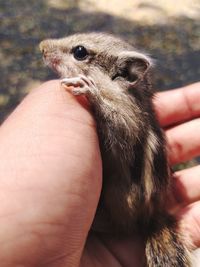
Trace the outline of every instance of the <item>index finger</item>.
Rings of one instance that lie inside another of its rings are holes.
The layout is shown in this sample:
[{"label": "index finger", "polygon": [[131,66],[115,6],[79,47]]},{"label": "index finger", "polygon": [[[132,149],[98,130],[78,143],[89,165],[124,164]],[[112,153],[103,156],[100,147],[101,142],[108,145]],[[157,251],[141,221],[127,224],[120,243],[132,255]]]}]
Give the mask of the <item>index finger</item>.
[{"label": "index finger", "polygon": [[177,124],[200,116],[200,82],[195,83],[185,87],[169,91],[157,93],[154,100],[155,108],[161,126],[165,127],[169,127],[175,124]]}]

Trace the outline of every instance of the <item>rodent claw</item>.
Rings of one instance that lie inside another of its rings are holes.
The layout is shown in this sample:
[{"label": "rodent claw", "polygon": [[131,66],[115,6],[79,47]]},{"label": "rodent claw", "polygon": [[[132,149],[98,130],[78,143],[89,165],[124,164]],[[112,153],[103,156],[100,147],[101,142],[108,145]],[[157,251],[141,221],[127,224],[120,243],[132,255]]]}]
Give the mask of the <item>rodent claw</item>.
[{"label": "rodent claw", "polygon": [[74,88],[72,91],[73,95],[77,95],[76,96],[80,95],[85,94],[89,91],[89,87],[87,86],[80,88]]},{"label": "rodent claw", "polygon": [[95,86],[95,84],[93,80],[90,76],[87,77],[81,74],[80,73],[79,77],[82,78],[83,81],[89,86]]}]

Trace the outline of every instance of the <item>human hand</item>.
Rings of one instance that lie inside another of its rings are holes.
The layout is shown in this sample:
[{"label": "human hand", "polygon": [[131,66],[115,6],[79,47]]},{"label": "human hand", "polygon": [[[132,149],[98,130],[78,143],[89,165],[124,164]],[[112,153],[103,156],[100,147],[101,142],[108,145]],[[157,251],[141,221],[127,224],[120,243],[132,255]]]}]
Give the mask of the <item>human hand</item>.
[{"label": "human hand", "polygon": [[[0,194],[1,201],[0,210],[0,238],[1,242],[0,261],[2,267],[22,265],[27,266],[74,266],[139,266],[143,253],[141,239],[120,240],[108,239],[95,235],[91,235],[86,239],[96,208],[101,187],[101,162],[94,120],[88,110],[69,94],[59,87],[59,81],[52,81],[43,85],[29,95],[1,127],[0,132],[0,177],[1,181]],[[172,92],[160,93],[155,102],[161,122],[165,127],[174,123],[173,117],[177,122],[199,116],[200,108],[196,100],[200,95],[199,84],[191,86],[190,92],[195,91],[190,103],[197,104],[195,113],[186,118],[187,109],[178,116],[169,105],[172,101]],[[179,202],[189,204],[199,199],[200,195],[197,187],[199,170],[197,166],[195,169],[179,172],[175,184]],[[174,150],[174,143],[179,142],[190,149],[182,150],[182,154],[175,150],[170,156],[172,163],[178,162],[178,158],[194,156],[200,152],[199,143],[195,141],[191,146],[177,135],[181,126],[177,126],[166,131],[170,146]],[[198,202],[196,202],[190,211],[182,212],[182,219],[191,222],[192,214],[198,214]],[[192,235],[193,229],[188,229],[194,244],[198,245],[197,235]],[[177,93],[177,99],[173,94],[173,100],[177,103],[182,97],[182,93]],[[170,94],[170,101],[166,102],[166,93]],[[199,231],[199,221],[195,229]],[[195,132],[191,132],[188,136],[192,136]],[[174,108],[179,106],[174,103]],[[161,103],[162,109],[158,109]],[[188,125],[182,124],[188,129]],[[196,123],[200,127],[197,119]]]},{"label": "human hand", "polygon": [[[169,91],[158,93],[155,99],[155,105],[159,120],[166,133],[169,155],[170,164],[172,165],[186,161],[200,155],[200,141],[198,133],[200,130],[200,82],[182,88],[171,91]],[[181,221],[184,228],[183,230],[189,237],[194,248],[200,247],[200,166],[198,166],[175,172],[173,184],[174,192],[174,199],[170,204],[171,208],[175,210]]]}]

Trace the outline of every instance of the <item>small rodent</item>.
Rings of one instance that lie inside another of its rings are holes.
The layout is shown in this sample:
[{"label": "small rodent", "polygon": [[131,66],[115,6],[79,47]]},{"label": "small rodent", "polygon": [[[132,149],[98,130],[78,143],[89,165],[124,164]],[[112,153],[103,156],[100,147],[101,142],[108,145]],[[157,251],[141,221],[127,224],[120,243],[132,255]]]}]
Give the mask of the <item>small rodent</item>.
[{"label": "small rodent", "polygon": [[138,231],[145,241],[146,267],[187,267],[191,266],[189,249],[179,229],[176,219],[167,213],[165,206],[171,187],[172,176],[166,155],[165,138],[156,118],[152,102],[153,94],[151,78],[152,61],[148,56],[135,50],[132,46],[120,39],[104,33],[88,33],[84,34],[75,34],[66,38],[45,40],[40,43],[40,48],[43,53],[46,64],[58,73],[65,85],[74,85],[72,91],[73,95],[82,95],[86,96],[91,105],[91,109],[96,121],[103,164],[103,187],[97,211],[93,225],[93,230],[102,231],[115,235],[126,235]]}]

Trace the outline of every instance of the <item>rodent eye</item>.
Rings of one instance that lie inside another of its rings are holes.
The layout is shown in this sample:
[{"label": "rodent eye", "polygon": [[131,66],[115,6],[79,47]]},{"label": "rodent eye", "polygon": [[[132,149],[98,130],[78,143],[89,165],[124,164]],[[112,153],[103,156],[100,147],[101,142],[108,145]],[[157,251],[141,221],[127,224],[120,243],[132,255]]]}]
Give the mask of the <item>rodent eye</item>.
[{"label": "rodent eye", "polygon": [[73,54],[75,59],[79,60],[83,60],[86,59],[89,54],[85,47],[80,45],[75,47],[74,47],[72,51]]}]

